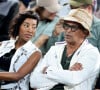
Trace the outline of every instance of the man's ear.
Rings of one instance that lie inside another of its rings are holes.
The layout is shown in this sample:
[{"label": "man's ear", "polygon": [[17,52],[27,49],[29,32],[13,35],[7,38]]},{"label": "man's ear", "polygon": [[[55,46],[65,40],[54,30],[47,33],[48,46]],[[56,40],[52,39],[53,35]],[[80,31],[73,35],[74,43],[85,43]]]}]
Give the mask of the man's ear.
[{"label": "man's ear", "polygon": [[92,14],[92,9],[93,11],[92,5],[89,5],[86,9],[88,12]]}]

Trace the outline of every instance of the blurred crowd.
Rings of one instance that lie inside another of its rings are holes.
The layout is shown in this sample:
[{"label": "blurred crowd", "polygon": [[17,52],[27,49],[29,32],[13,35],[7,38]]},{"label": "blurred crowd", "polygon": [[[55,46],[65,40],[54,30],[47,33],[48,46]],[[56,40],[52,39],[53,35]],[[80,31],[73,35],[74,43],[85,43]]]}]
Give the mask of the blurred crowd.
[{"label": "blurred crowd", "polygon": [[100,0],[0,0],[0,90],[100,90],[100,52]]}]

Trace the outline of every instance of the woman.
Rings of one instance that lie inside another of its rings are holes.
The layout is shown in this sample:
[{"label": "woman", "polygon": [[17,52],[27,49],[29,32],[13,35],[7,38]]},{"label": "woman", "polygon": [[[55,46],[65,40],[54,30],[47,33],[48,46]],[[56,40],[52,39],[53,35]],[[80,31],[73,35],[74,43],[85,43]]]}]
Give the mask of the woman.
[{"label": "woman", "polygon": [[10,28],[10,35],[12,38],[12,40],[7,41],[3,41],[0,46],[0,69],[4,72],[0,72],[1,89],[8,90],[28,90],[29,81],[29,77],[32,70],[33,70],[40,59],[41,57],[41,53],[39,49],[32,43],[30,39],[35,35],[36,29],[38,22],[38,17],[35,13],[31,11],[28,11],[21,14],[19,14],[19,16],[15,18],[15,20]]},{"label": "woman", "polygon": [[[99,71],[100,61],[99,63],[100,57],[100,55],[98,49],[90,44],[86,38],[88,37],[90,32],[89,31],[91,26],[92,20],[91,16],[84,10],[82,9],[74,9],[76,10],[71,10],[68,16],[64,17],[63,19],[64,21],[63,26],[65,34],[65,42],[60,42],[55,44],[57,45],[51,47],[50,49],[44,57],[43,59],[35,69],[33,73],[31,75],[30,80],[31,86],[32,88],[36,88],[38,90],[92,90],[93,86],[95,82],[96,77]],[[77,66],[77,63],[79,63],[83,66]]]}]

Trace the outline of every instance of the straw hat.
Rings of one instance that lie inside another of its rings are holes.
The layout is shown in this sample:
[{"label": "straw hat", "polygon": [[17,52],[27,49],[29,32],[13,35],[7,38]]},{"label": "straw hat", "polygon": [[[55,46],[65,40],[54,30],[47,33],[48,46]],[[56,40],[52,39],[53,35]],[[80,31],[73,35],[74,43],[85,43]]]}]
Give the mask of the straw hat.
[{"label": "straw hat", "polygon": [[81,24],[86,30],[90,31],[90,29],[92,22],[92,15],[91,15],[83,9],[78,9],[80,8],[76,9],[72,9],[67,16],[64,17],[63,20],[68,21],[76,22]]},{"label": "straw hat", "polygon": [[37,5],[38,6],[43,7],[49,11],[50,12],[55,13],[53,12],[58,12],[59,11],[61,7],[59,3],[58,4],[58,0],[38,0],[36,1]]}]

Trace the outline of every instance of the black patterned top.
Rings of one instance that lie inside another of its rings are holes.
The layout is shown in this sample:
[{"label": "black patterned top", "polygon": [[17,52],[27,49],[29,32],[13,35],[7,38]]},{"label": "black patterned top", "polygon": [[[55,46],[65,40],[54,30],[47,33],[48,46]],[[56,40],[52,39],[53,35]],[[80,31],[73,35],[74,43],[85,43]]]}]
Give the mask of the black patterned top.
[{"label": "black patterned top", "polygon": [[1,57],[0,58],[0,70],[3,71],[9,71],[11,60],[11,59],[13,56],[16,50],[17,49],[12,49],[11,51],[5,54]]}]

